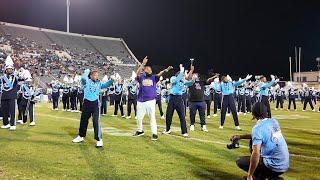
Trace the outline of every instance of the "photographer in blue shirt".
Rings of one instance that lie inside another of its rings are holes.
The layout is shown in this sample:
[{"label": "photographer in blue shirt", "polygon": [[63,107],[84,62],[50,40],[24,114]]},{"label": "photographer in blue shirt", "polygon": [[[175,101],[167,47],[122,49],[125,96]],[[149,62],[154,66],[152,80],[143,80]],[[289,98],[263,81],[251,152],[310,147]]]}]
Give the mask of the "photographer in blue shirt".
[{"label": "photographer in blue shirt", "polygon": [[257,120],[256,124],[253,128],[251,134],[243,135],[236,135],[231,138],[232,142],[236,142],[242,139],[248,139],[252,140],[252,152],[251,156],[247,156],[239,157],[236,162],[238,167],[249,173],[247,175],[247,180],[256,179],[280,179],[279,174],[280,175],[287,171],[289,167],[289,154],[287,144],[282,134],[278,121],[272,118],[268,118],[267,108],[262,102],[258,102],[253,106],[252,112],[253,118]]}]

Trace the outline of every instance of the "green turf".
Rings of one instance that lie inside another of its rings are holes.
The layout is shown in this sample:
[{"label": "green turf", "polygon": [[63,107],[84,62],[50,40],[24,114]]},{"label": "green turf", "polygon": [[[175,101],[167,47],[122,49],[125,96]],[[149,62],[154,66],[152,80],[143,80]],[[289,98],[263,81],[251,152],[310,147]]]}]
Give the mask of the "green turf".
[{"label": "green turf", "polygon": [[[199,125],[196,125],[196,132],[189,132],[190,138],[185,139],[180,136],[180,128],[178,119],[175,114],[173,126],[173,135],[161,135],[165,122],[158,117],[158,124],[159,140],[155,142],[151,141],[149,121],[145,119],[144,124],[145,136],[138,138],[129,136],[135,131],[136,124],[134,119],[129,120],[110,116],[102,117],[103,139],[105,145],[103,149],[96,149],[93,137],[92,125],[90,121],[88,134],[83,144],[72,144],[71,140],[76,136],[78,131],[80,114],[60,111],[51,111],[48,104],[38,104],[36,109],[37,125],[33,127],[19,125],[14,133],[4,129],[0,131],[0,179],[239,179],[246,174],[237,168],[235,161],[237,156],[248,155],[247,141],[241,142],[242,148],[235,150],[229,150],[225,148],[229,138],[232,134],[249,133],[254,123],[249,115],[240,117],[240,124],[243,129],[242,133],[235,131],[232,118],[228,116],[223,130],[218,129],[219,117],[207,119],[209,132],[205,133],[199,131]],[[288,143],[290,154],[290,170],[284,175],[284,179],[319,179],[320,173],[320,138],[320,113],[307,111],[301,112],[273,111],[274,116],[278,118],[284,135]],[[110,115],[113,108],[109,108]]]}]

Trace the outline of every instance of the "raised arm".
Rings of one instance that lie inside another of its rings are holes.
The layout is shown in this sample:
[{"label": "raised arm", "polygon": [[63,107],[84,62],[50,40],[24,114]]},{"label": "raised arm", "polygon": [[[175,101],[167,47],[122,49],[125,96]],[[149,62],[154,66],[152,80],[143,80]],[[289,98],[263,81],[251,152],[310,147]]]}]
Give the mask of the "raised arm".
[{"label": "raised arm", "polygon": [[86,85],[88,80],[89,80],[89,76],[88,78],[90,71],[89,69],[86,69],[81,77],[81,79],[82,85]]},{"label": "raised arm", "polygon": [[141,73],[142,71],[143,73],[143,70],[148,61],[148,57],[146,56],[143,60],[141,64],[140,64],[138,69],[136,73],[137,74],[137,78]]},{"label": "raised arm", "polygon": [[211,77],[206,80],[206,83],[209,84],[213,81],[214,81],[215,78],[219,77],[219,74],[215,74],[215,75]]},{"label": "raised arm", "polygon": [[190,69],[186,77],[186,80],[191,80],[193,75],[194,70],[194,66],[192,65],[191,64]]},{"label": "raised arm", "polygon": [[105,89],[109,87],[113,84],[114,80],[110,79],[112,80],[109,80],[101,84],[101,89]]},{"label": "raised arm", "polygon": [[182,80],[184,76],[184,68],[182,64],[180,64],[179,68],[180,66],[180,71],[177,77],[175,78],[174,79],[171,83],[173,84]]},{"label": "raised arm", "polygon": [[246,81],[248,80],[253,76],[248,74],[245,79],[240,80],[234,83],[234,85],[235,87],[239,86],[245,82]]},{"label": "raised arm", "polygon": [[168,72],[172,69],[174,68],[172,66],[168,66],[167,68],[161,71],[156,75],[159,77],[161,77],[163,74]]}]

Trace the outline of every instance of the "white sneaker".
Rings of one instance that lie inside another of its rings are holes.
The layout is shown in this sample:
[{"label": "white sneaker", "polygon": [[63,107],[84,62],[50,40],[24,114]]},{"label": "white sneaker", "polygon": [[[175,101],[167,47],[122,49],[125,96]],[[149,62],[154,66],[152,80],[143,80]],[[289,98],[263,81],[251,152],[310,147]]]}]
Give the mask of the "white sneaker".
[{"label": "white sneaker", "polygon": [[74,143],[79,143],[85,140],[83,139],[85,138],[78,136],[76,138],[71,141]]},{"label": "white sneaker", "polygon": [[114,117],[118,116],[113,114],[110,116]]},{"label": "white sneaker", "polygon": [[240,126],[236,126],[235,129],[239,131],[243,130],[241,129]]},{"label": "white sneaker", "polygon": [[126,119],[131,119],[131,116],[127,116]]},{"label": "white sneaker", "polygon": [[120,117],[125,118],[127,117],[124,115]]},{"label": "white sneaker", "polygon": [[278,110],[276,107],[275,110]]},{"label": "white sneaker", "polygon": [[137,116],[135,116],[135,120],[137,120]]},{"label": "white sneaker", "polygon": [[206,125],[203,125],[201,129],[201,131],[208,132],[208,128],[207,130]]},{"label": "white sneaker", "polygon": [[188,137],[188,133],[185,133],[181,135],[184,137]]},{"label": "white sneaker", "polygon": [[35,122],[34,121],[29,124],[31,126],[35,126]]},{"label": "white sneaker", "polygon": [[10,128],[10,124],[5,125],[1,126],[1,129],[9,129]]},{"label": "white sneaker", "polygon": [[98,142],[97,140],[96,147],[98,148],[103,147],[103,140],[101,138]]},{"label": "white sneaker", "polygon": [[170,134],[171,132],[171,130],[167,131],[166,130],[166,129],[161,133],[166,134]]},{"label": "white sneaker", "polygon": [[16,130],[16,126],[10,126],[9,130],[11,131],[15,131]]},{"label": "white sneaker", "polygon": [[210,115],[208,115],[207,118],[210,119]]},{"label": "white sneaker", "polygon": [[190,125],[190,131],[194,131],[195,130],[195,126],[194,125]]},{"label": "white sneaker", "polygon": [[217,114],[214,114],[213,117],[217,117]]},{"label": "white sneaker", "polygon": [[242,114],[245,116],[246,116],[246,113]]},{"label": "white sneaker", "polygon": [[22,124],[23,124],[23,121],[22,120],[18,120],[17,123]]},{"label": "white sneaker", "polygon": [[227,113],[226,116],[230,116],[230,113]]},{"label": "white sneaker", "polygon": [[164,120],[165,118],[164,114],[163,117],[162,115],[160,119]]},{"label": "white sneaker", "polygon": [[220,124],[219,129],[223,129],[223,125],[222,127]]},{"label": "white sneaker", "polygon": [[304,112],[307,110],[302,110]]},{"label": "white sneaker", "polygon": [[314,112],[315,112],[315,109],[311,110]]}]

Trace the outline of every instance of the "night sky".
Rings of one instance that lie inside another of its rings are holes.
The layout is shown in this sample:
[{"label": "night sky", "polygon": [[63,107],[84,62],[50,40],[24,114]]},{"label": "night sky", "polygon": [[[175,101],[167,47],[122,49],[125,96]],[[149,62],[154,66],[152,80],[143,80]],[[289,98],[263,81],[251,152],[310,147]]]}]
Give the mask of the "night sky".
[{"label": "night sky", "polygon": [[[209,68],[217,72],[243,75],[249,72],[256,74],[275,74],[287,78],[289,74],[288,56],[294,56],[294,45],[302,46],[302,61],[301,70],[316,70],[316,63],[315,58],[320,55],[320,0],[314,0],[303,1],[293,0],[261,1],[253,0],[162,0],[71,0],[70,25],[70,32],[103,36],[123,37],[135,55],[141,60],[147,54],[153,65],[172,65],[176,66],[180,63],[187,63],[190,57],[196,58],[196,68],[201,74],[206,74]],[[65,0],[0,0],[0,20],[8,22],[59,30],[66,31],[66,5]]]}]

